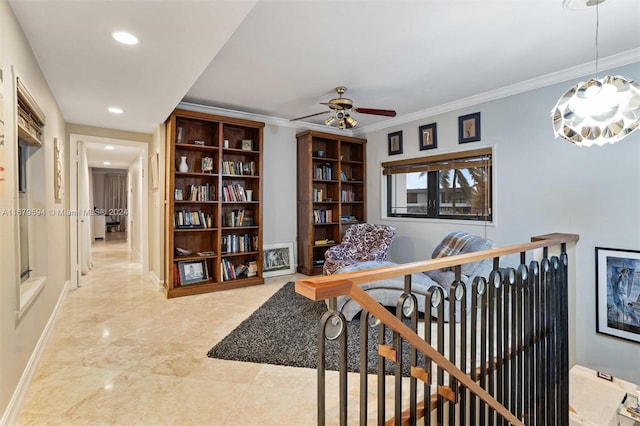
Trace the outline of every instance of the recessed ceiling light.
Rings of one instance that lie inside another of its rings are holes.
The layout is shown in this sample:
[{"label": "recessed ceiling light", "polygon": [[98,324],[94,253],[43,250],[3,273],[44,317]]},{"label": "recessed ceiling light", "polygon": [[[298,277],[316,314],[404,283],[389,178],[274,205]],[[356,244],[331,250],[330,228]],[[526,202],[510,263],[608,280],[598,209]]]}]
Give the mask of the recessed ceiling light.
[{"label": "recessed ceiling light", "polygon": [[129,45],[134,45],[138,43],[138,38],[135,36],[127,32],[118,31],[113,33],[112,36],[115,40],[121,43]]},{"label": "recessed ceiling light", "polygon": [[123,109],[116,107],[110,107],[109,106],[108,111],[115,114],[121,114],[125,111]]},{"label": "recessed ceiling light", "polygon": [[106,145],[104,148],[104,149],[109,150],[114,150],[115,148],[115,147],[110,145]]},{"label": "recessed ceiling light", "polygon": [[111,165],[111,163],[107,161],[103,162],[103,165]]}]

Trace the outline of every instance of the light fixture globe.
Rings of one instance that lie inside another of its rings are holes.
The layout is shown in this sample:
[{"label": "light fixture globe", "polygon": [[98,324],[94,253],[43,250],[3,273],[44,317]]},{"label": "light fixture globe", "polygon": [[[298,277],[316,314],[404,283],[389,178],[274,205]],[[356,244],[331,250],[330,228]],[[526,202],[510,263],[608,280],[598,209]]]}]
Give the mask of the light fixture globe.
[{"label": "light fixture globe", "polygon": [[624,138],[640,126],[640,85],[633,80],[629,80],[621,76],[606,76],[600,79],[591,79],[586,82],[580,82],[561,96],[552,112],[553,127],[555,135],[580,146],[603,145],[607,143],[614,143]]}]

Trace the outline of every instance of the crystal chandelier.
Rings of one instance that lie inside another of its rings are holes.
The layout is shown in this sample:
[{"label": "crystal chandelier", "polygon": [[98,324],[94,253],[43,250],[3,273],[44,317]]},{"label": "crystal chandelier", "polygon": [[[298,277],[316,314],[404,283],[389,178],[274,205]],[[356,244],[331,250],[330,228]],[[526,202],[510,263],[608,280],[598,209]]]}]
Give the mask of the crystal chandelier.
[{"label": "crystal chandelier", "polygon": [[[595,75],[592,79],[577,84],[560,97],[552,112],[552,118],[555,136],[563,138],[579,146],[603,145],[607,143],[614,143],[626,137],[640,126],[640,84],[621,76],[608,76],[598,79]],[[598,29],[599,23],[598,4],[606,0],[587,0],[586,6],[596,6],[596,75],[598,64]],[[572,8],[579,0],[564,0],[565,6]]]}]

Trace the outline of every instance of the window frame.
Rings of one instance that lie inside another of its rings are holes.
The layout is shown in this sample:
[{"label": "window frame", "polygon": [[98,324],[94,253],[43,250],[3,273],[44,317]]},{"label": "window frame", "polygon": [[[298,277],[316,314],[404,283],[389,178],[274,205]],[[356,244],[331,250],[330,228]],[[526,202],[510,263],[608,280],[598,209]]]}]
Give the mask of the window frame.
[{"label": "window frame", "polygon": [[[474,222],[493,222],[494,214],[493,204],[494,182],[494,165],[493,161],[494,155],[492,147],[447,153],[387,162],[382,162],[382,172],[386,179],[386,218],[412,218],[432,220],[456,220]],[[479,161],[480,164],[484,163],[487,168],[486,175],[488,179],[487,209],[488,214],[471,215],[449,214],[440,213],[441,197],[442,193],[439,180],[439,172],[443,169],[443,165],[452,164],[452,167],[445,169],[452,170],[464,167],[460,164],[455,165],[456,161]],[[399,213],[392,211],[398,206],[393,206],[394,191],[393,174],[407,174],[417,172],[427,172],[427,213]]]}]

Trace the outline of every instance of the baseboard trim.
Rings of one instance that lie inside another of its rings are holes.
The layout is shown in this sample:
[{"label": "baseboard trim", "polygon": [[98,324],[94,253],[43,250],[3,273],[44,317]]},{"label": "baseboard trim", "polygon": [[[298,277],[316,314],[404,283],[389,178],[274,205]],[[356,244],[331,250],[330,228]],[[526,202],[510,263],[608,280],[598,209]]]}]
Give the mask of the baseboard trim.
[{"label": "baseboard trim", "polygon": [[71,285],[71,281],[66,281],[65,284],[51,315],[32,353],[9,403],[0,421],[0,425],[11,425],[16,423],[28,391],[29,387],[46,346],[50,338],[55,324],[61,311],[69,289]]},{"label": "baseboard trim", "polygon": [[156,275],[154,271],[150,271],[148,274],[148,279],[154,283],[157,287],[161,289],[162,287],[162,283],[158,276]]}]

